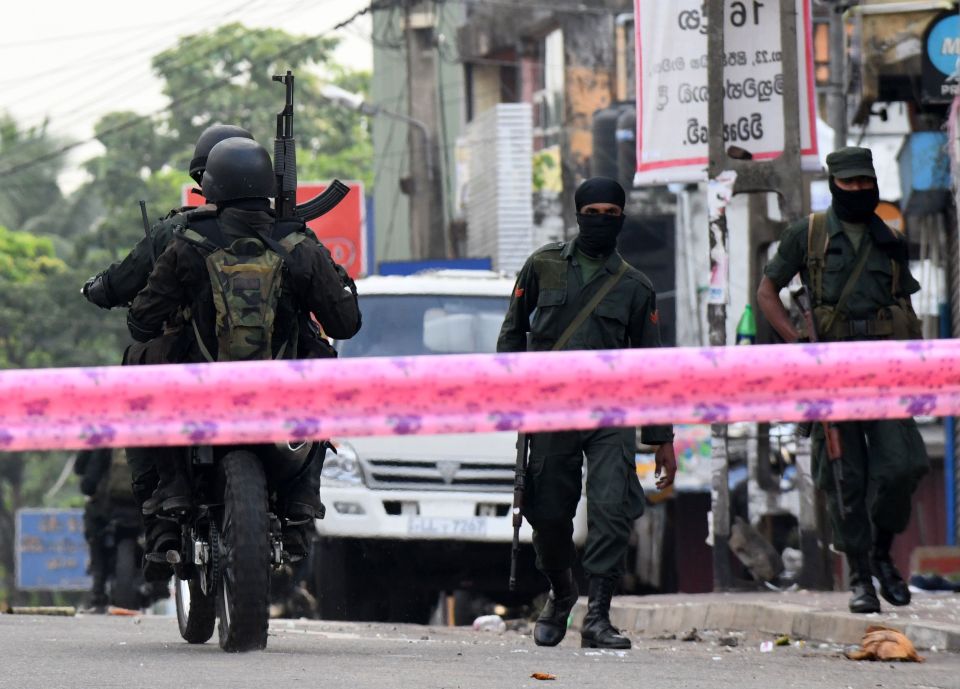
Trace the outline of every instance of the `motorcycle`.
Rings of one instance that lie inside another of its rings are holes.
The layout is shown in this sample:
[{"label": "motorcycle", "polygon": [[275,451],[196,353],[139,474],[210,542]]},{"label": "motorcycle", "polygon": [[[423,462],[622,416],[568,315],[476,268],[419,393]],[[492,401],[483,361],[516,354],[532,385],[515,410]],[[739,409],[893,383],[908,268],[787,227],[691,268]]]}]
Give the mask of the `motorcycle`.
[{"label": "motorcycle", "polygon": [[227,652],[239,652],[266,648],[272,572],[291,560],[283,548],[283,518],[279,496],[284,486],[302,476],[320,447],[318,443],[280,444],[274,445],[192,447],[187,465],[194,491],[194,507],[176,516],[182,530],[180,551],[167,551],[167,560],[174,566],[176,608],[180,634],[190,644],[204,643],[212,637],[215,625],[219,619],[219,646]]}]

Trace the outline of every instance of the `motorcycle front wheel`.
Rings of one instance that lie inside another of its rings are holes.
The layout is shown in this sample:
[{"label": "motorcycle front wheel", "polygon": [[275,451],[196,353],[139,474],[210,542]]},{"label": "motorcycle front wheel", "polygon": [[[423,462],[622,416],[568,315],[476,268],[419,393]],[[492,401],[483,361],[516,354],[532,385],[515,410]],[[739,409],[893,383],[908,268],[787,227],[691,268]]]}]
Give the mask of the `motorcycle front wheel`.
[{"label": "motorcycle front wheel", "polygon": [[219,640],[222,650],[236,652],[263,649],[266,645],[269,620],[270,564],[270,529],[266,478],[259,458],[249,451],[237,450],[227,454],[220,463],[223,482],[223,514],[220,532],[220,555],[221,571],[217,594],[217,614],[219,618]]},{"label": "motorcycle front wheel", "polygon": [[175,578],[175,599],[179,630],[183,639],[192,644],[206,643],[212,636],[215,628],[216,618],[216,590],[203,591],[199,577],[195,575],[192,579]]}]

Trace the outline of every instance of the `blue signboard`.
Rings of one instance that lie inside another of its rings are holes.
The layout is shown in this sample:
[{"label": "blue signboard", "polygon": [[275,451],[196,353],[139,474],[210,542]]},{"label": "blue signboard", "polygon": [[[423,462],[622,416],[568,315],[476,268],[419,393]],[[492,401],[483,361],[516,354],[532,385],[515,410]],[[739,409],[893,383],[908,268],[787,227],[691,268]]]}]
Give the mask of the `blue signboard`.
[{"label": "blue signboard", "polygon": [[16,511],[16,587],[21,590],[90,590],[92,580],[86,572],[89,559],[89,553],[83,530],[83,509],[53,509],[26,508]]},{"label": "blue signboard", "polygon": [[950,102],[960,91],[960,17],[955,10],[944,12],[932,21],[926,30],[924,55],[921,78],[922,100],[927,103]]}]

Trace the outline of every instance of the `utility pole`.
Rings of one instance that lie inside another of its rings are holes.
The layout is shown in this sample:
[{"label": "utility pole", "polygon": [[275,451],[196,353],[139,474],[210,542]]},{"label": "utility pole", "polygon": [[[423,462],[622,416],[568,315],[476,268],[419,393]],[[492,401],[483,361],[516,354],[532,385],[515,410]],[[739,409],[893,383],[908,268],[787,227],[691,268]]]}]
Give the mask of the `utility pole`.
[{"label": "utility pole", "polygon": [[[777,0],[780,7],[781,62],[783,79],[783,151],[779,157],[762,161],[753,160],[742,152],[726,149],[723,133],[724,115],[724,97],[716,96],[709,98],[708,113],[709,163],[708,168],[710,203],[715,207],[710,213],[711,273],[727,271],[727,230],[724,200],[718,205],[717,196],[725,191],[735,193],[777,192],[780,196],[781,215],[791,220],[800,217],[803,207],[800,126],[796,0]],[[712,498],[714,590],[728,590],[734,586],[729,540],[731,532],[731,506],[728,481],[727,426],[721,422],[712,424]],[[724,94],[724,53],[725,2],[707,2],[708,34],[708,94]],[[726,342],[726,323],[727,281],[723,273],[718,280],[723,287],[721,295],[708,305],[709,341],[711,346],[724,346]],[[816,547],[804,547],[804,574],[821,569],[821,564]],[[751,232],[751,257],[757,252],[753,242],[761,241],[760,227]],[[816,534],[810,534],[801,529],[801,541],[813,541],[812,546],[817,544]],[[757,284],[749,284],[751,292],[756,290]],[[809,523],[801,513],[801,524]]]},{"label": "utility pole", "polygon": [[839,2],[832,5],[829,9],[829,89],[827,95],[827,113],[828,123],[834,132],[833,151],[846,145],[848,131],[845,86],[845,32],[843,18],[844,4]]},{"label": "utility pole", "polygon": [[408,132],[409,176],[401,182],[401,189],[409,196],[411,256],[415,259],[444,258],[451,256],[450,244],[443,217],[443,186],[439,163],[439,146],[446,142],[438,142],[436,137],[438,117],[436,99],[438,72],[433,44],[435,32],[433,12],[421,6],[419,0],[405,0],[403,17],[406,54],[406,82],[408,101],[407,116],[411,122],[423,123],[418,129],[411,127]]}]

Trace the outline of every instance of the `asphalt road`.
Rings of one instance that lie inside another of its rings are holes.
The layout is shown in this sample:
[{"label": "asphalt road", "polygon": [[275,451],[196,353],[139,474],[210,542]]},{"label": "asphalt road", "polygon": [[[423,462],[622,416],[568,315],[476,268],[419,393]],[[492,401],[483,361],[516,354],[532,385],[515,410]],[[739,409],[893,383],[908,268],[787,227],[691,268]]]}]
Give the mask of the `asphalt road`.
[{"label": "asphalt road", "polygon": [[[843,658],[839,648],[797,644],[762,654],[758,646],[763,639],[738,636],[737,648],[720,645],[720,635],[706,633],[696,642],[634,637],[635,647],[627,652],[593,651],[579,648],[579,636],[574,632],[558,649],[537,649],[528,635],[511,630],[502,635],[471,630],[384,624],[272,621],[267,651],[235,655],[222,653],[214,640],[206,645],[190,646],[179,639],[175,619],[149,616],[137,618],[82,616],[67,618],[0,615],[0,688],[22,689],[175,687],[188,688],[307,687],[329,689],[470,688],[539,687],[547,689],[566,687],[689,689],[877,688],[956,689],[960,686],[960,655],[931,653],[924,664],[857,663]],[[530,678],[535,671],[554,674],[557,681],[547,682]]]}]

